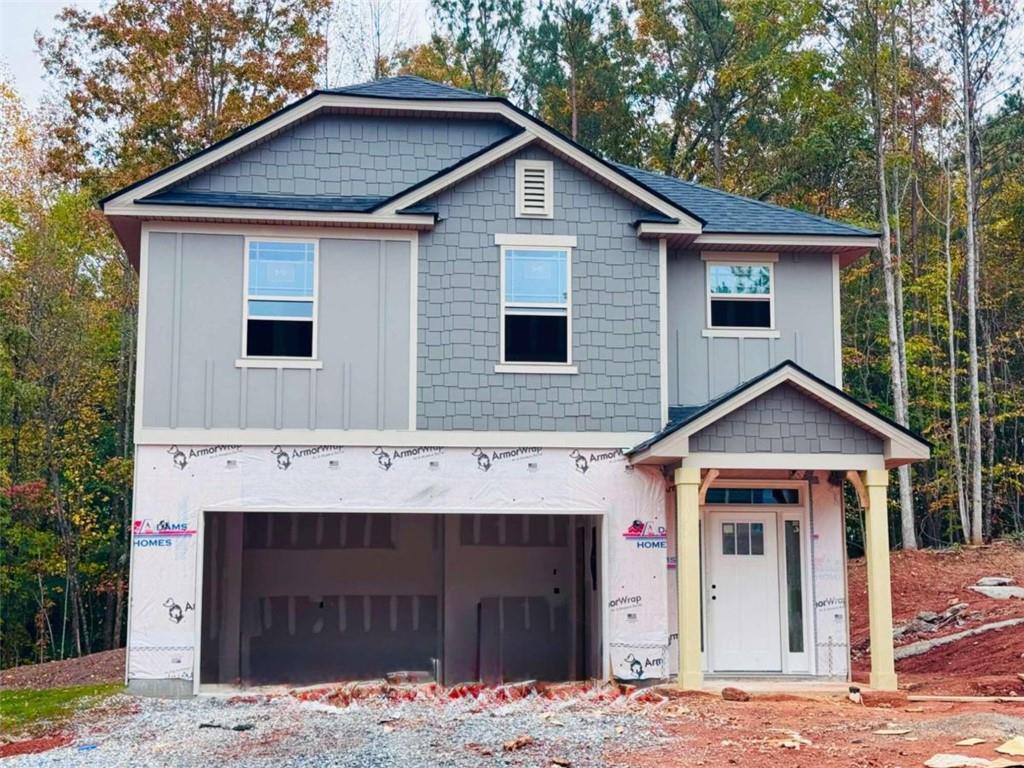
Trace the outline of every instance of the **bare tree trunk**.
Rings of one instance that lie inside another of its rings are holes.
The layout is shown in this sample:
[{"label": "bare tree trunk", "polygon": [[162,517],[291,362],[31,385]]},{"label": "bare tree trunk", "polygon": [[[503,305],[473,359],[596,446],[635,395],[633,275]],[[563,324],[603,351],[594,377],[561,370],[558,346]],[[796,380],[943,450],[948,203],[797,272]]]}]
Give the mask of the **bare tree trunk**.
[{"label": "bare tree trunk", "polygon": [[989,471],[985,478],[985,486],[983,496],[983,535],[990,537],[993,535],[994,481],[995,452],[996,444],[994,381],[992,363],[992,342],[990,325],[991,321],[990,314],[986,313],[981,324],[984,346],[986,388],[985,393],[986,406],[984,440],[986,458]]},{"label": "bare tree trunk", "polygon": [[971,474],[970,495],[972,530],[972,544],[983,544],[983,519],[981,429],[977,319],[978,315],[978,289],[979,275],[976,244],[976,191],[974,177],[974,150],[973,146],[974,98],[971,75],[970,22],[972,11],[967,0],[961,0],[961,12],[963,16],[963,27],[960,33],[960,47],[963,107],[963,147],[965,158],[965,189],[967,222],[965,238],[968,311],[968,364],[970,427],[968,448]]},{"label": "bare tree trunk", "polygon": [[[888,326],[888,341],[891,372],[891,386],[894,404],[894,410],[898,420],[907,413],[900,377],[901,366],[899,346],[895,280],[891,244],[885,156],[885,144],[882,120],[882,111],[879,76],[876,68],[871,84],[870,93],[873,125],[879,222],[881,232],[880,247],[885,289]],[[916,537],[913,504],[904,505],[903,487],[910,488],[904,481],[901,473],[901,524],[902,544],[905,549],[916,549]]]},{"label": "bare tree trunk", "polygon": [[965,496],[959,426],[957,386],[957,366],[956,333],[953,293],[953,272],[951,248],[952,210],[952,176],[950,166],[950,160],[947,154],[944,166],[944,172],[946,184],[944,243],[944,252],[946,272],[945,294],[947,318],[947,338],[949,369],[949,394],[951,451],[953,462],[953,473],[958,514],[965,543],[971,541],[971,528]]},{"label": "bare tree trunk", "polygon": [[[895,257],[886,275],[887,300],[891,300],[888,280],[892,282],[890,322],[890,353],[892,372],[892,383],[894,396],[898,388],[900,396],[894,398],[896,420],[902,426],[909,427],[909,392],[904,323],[902,261],[902,234],[900,212],[901,194],[898,168],[893,168],[893,214]],[[904,549],[917,550],[911,470],[909,464],[898,468],[901,527]],[[892,354],[893,335],[892,322],[895,318],[895,359]],[[879,182],[884,185],[884,178]]]}]

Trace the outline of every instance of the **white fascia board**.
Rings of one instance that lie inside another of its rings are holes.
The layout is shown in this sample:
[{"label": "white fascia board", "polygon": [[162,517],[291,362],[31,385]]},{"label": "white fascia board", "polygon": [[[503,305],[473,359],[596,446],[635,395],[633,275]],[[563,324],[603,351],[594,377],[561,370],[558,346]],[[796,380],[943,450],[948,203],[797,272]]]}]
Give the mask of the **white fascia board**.
[{"label": "white fascia board", "polygon": [[289,210],[265,208],[242,208],[134,203],[115,207],[108,203],[104,208],[104,213],[109,216],[121,216],[142,217],[149,219],[195,219],[232,221],[247,220],[261,222],[270,221],[291,224],[316,223],[329,225],[384,226],[402,228],[433,228],[435,221],[433,215],[410,214],[385,215],[370,213],[355,213]]},{"label": "white fascia board", "polygon": [[811,235],[738,234],[703,233],[696,237],[694,241],[695,245],[703,245],[787,247],[860,248],[870,249],[879,247],[880,239],[876,236],[859,235],[841,236]]},{"label": "white fascia board", "polygon": [[380,215],[395,215],[398,211],[434,195],[457,182],[474,174],[514,152],[525,147],[537,139],[529,130],[524,132],[496,146],[490,150],[459,166],[450,173],[444,174],[388,203],[379,209]]},{"label": "white fascia board", "polygon": [[882,455],[829,453],[729,453],[709,452],[707,453],[695,453],[682,458],[681,463],[682,467],[752,470],[823,470],[832,471],[882,469],[886,466]]},{"label": "white fascia board", "polygon": [[135,430],[135,444],[140,445],[327,445],[409,447],[426,446],[475,448],[481,447],[600,448],[629,448],[649,438],[651,433],[639,432],[553,432],[393,430],[285,429],[254,429],[150,428],[142,427]]},{"label": "white fascia board", "polygon": [[495,233],[494,238],[495,245],[516,246],[551,247],[577,248],[577,237],[573,235],[564,236],[560,235],[510,234],[502,233]]},{"label": "white fascia board", "polygon": [[695,235],[701,232],[702,225],[696,221],[697,227],[691,224],[694,220],[686,216],[687,220],[673,223],[641,222],[638,227],[638,235],[642,237],[663,237],[675,235]]},{"label": "white fascia board", "polygon": [[[122,193],[105,204],[102,210],[108,215],[130,215],[124,209],[133,208],[135,201],[168,187],[220,161],[308,116],[321,109],[332,107],[379,113],[383,110],[399,112],[498,115],[523,128],[524,133],[505,142],[470,162],[387,205],[378,214],[389,214],[430,196],[461,178],[538,139],[553,149],[587,168],[590,172],[663,214],[680,220],[677,231],[695,234],[702,230],[702,224],[682,210],[649,191],[624,174],[597,160],[544,126],[503,103],[486,100],[475,101],[386,99],[321,93],[298,105],[281,113],[255,128],[213,150],[182,164]],[[172,208],[176,206],[157,206],[161,208]],[[143,215],[153,216],[152,211]]]}]

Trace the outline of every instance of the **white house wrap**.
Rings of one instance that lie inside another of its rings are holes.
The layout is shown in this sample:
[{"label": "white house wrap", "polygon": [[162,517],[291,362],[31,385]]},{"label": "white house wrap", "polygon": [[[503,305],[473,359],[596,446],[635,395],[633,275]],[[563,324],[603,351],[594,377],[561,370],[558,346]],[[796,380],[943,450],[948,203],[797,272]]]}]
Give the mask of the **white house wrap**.
[{"label": "white house wrap", "polygon": [[140,446],[133,548],[128,675],[130,679],[193,679],[197,666],[197,618],[201,611],[200,571],[204,512],[334,512],[385,513],[595,515],[603,518],[606,574],[602,590],[608,662],[617,677],[632,679],[664,678],[668,636],[665,503],[666,483],[659,470],[629,467],[620,450],[576,450],[529,448],[476,449],[313,446],[304,447]]}]

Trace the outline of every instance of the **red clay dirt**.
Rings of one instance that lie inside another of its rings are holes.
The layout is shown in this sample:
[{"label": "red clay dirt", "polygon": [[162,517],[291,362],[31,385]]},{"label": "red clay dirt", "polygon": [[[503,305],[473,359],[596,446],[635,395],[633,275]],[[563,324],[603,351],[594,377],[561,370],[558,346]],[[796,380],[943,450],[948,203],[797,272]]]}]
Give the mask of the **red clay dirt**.
[{"label": "red clay dirt", "polygon": [[[666,739],[652,749],[612,756],[609,764],[649,768],[707,766],[716,768],[737,765],[746,768],[815,768],[822,766],[849,768],[907,768],[921,765],[936,753],[950,753],[990,759],[998,757],[993,749],[1024,723],[1024,706],[1013,704],[958,704],[931,702],[888,709],[859,706],[844,700],[793,699],[768,703],[757,697],[743,703],[697,697],[655,708],[655,717],[662,719]],[[971,747],[956,746],[956,742],[969,737],[984,738],[986,743]],[[907,729],[904,735],[880,735],[873,731]]]},{"label": "red clay dirt", "polygon": [[[944,636],[980,625],[1024,616],[1024,599],[994,600],[966,588],[985,576],[1011,576],[1024,587],[1024,548],[1013,543],[1000,541],[986,546],[941,550],[894,552],[891,558],[893,612],[896,625],[912,620],[920,610],[940,612],[958,602],[969,603],[962,624],[949,626],[937,632],[902,638],[901,644]],[[1017,675],[1024,672],[1024,624],[963,639],[896,663],[901,686],[914,694],[975,695],[1024,695],[1024,681]],[[854,678],[865,681],[871,658],[866,652],[868,638],[866,574],[864,559],[854,559],[849,562],[849,590]]]},{"label": "red clay dirt", "polygon": [[36,738],[32,738],[6,743],[0,743],[0,758],[3,758],[26,754],[37,754],[68,745],[73,741],[73,737],[64,733],[56,733]]},{"label": "red clay dirt", "polygon": [[125,649],[121,648],[92,654],[78,658],[55,661],[0,670],[0,688],[26,688],[39,689],[108,683],[124,682]]}]

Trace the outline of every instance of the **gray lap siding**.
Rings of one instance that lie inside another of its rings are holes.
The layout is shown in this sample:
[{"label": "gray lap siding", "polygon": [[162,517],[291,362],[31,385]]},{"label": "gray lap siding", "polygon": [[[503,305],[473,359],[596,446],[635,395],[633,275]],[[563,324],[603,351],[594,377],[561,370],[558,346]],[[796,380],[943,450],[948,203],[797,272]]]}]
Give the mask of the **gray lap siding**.
[{"label": "gray lap siding", "polygon": [[[632,224],[648,212],[539,148],[528,148],[516,157],[554,161],[554,215],[552,219],[515,219],[515,157],[507,159],[463,181],[435,198],[440,218],[434,230],[421,235],[419,243],[417,428],[437,430],[651,431],[660,428],[659,337],[659,252],[657,240],[639,240]],[[580,372],[576,375],[495,373],[500,357],[500,253],[494,234],[573,235],[578,239],[572,254],[572,357]]]}]

